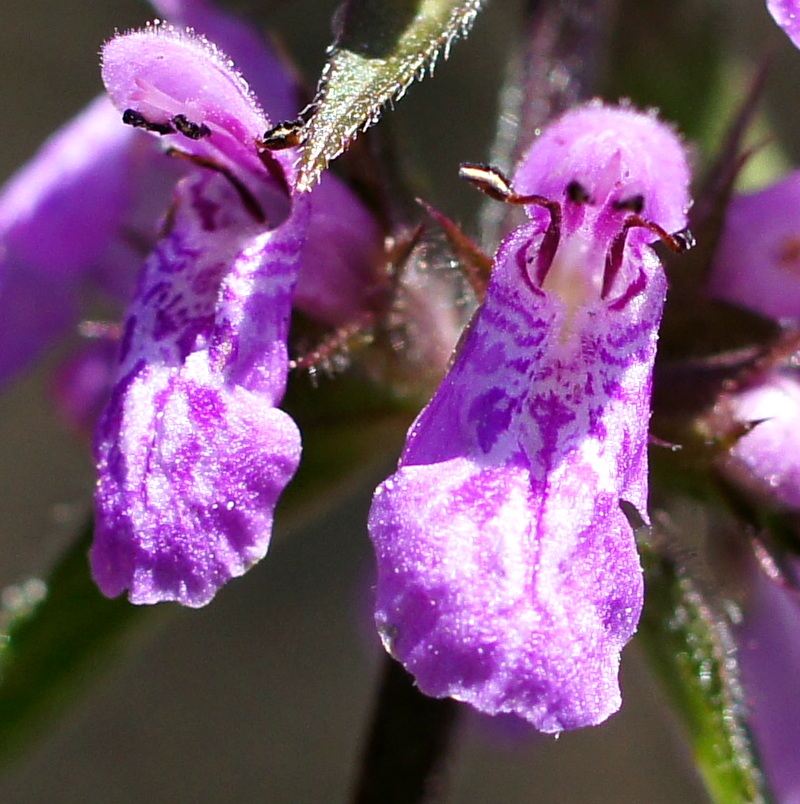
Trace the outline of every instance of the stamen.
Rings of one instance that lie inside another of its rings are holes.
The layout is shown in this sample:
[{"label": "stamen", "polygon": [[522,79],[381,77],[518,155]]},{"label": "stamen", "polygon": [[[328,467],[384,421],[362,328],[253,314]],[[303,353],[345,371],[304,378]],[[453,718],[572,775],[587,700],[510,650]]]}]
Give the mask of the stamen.
[{"label": "stamen", "polygon": [[244,207],[258,223],[263,224],[267,222],[267,218],[261,206],[256,198],[243,182],[227,167],[219,164],[210,158],[188,153],[174,148],[170,148],[166,151],[167,155],[183,159],[197,166],[209,169],[221,174],[229,181],[239,195]]},{"label": "stamen", "polygon": [[619,234],[615,237],[607,254],[601,294],[601,299],[606,299],[617,276],[621,267],[628,230],[634,228],[644,228],[655,234],[672,250],[678,254],[694,247],[696,241],[688,228],[671,234],[655,223],[642,218],[635,214],[626,219]]},{"label": "stamen", "polygon": [[550,212],[550,222],[538,250],[536,257],[535,279],[537,284],[541,286],[551,266],[560,242],[562,211],[560,203],[539,195],[520,195],[514,191],[509,180],[499,169],[492,166],[473,163],[465,163],[460,166],[459,176],[471,183],[478,189],[493,199],[515,205],[534,205],[543,207]]},{"label": "stamen", "polygon": [[163,136],[169,134],[175,133],[176,130],[171,123],[157,123],[148,121],[140,112],[130,108],[123,111],[122,122],[135,128],[140,128]]},{"label": "stamen", "polygon": [[295,120],[282,122],[269,129],[257,143],[260,148],[266,150],[280,150],[301,145],[306,140],[305,122],[301,116]]},{"label": "stamen", "polygon": [[195,140],[211,136],[211,129],[204,123],[198,124],[191,122],[184,114],[178,114],[172,118],[172,122],[177,130],[179,132],[190,139]]}]

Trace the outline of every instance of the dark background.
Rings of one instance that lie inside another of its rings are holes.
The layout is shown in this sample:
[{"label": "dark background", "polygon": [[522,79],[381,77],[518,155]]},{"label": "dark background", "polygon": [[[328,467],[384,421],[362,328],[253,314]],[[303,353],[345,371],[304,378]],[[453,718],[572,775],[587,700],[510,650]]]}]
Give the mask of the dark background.
[{"label": "dark background", "polygon": [[[370,492],[382,473],[376,473],[371,483],[312,527],[289,532],[279,527],[270,557],[243,579],[231,583],[206,610],[167,612],[156,627],[140,633],[29,753],[0,778],[0,801],[17,802],[327,802],[344,802],[373,696],[379,650],[369,624],[371,556],[364,523]],[[466,719],[455,757],[452,802],[698,802],[706,800],[675,724],[663,707],[661,690],[649,676],[634,643],[623,654],[624,711],[602,726],[553,738],[512,737],[475,716]],[[139,25],[152,15],[145,3],[134,0],[36,0],[4,0],[0,22],[0,179],[9,176],[51,132],[100,90],[96,53],[101,43],[118,29]],[[46,571],[85,516],[93,480],[87,445],[62,428],[48,398],[46,370],[22,378],[0,402],[0,587]],[[492,131],[495,97],[518,3],[494,0],[469,41],[455,46],[450,61],[437,67],[436,79],[413,88],[393,117],[408,164],[414,166],[420,192],[454,217],[468,221],[478,202],[455,178],[459,161],[485,159]],[[322,64],[334,3],[297,0],[281,4],[274,19],[312,77]],[[729,3],[742,16],[738,28],[769,26],[762,2]],[[235,6],[255,14],[263,4],[254,1]],[[388,454],[382,474],[388,474],[395,456]]]}]

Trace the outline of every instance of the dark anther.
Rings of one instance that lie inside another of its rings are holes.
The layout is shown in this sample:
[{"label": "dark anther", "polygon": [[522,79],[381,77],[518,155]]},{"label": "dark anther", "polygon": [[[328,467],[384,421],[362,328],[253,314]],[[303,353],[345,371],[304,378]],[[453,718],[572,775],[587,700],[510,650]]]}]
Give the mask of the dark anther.
[{"label": "dark anther", "polygon": [[266,150],[280,150],[300,145],[305,139],[304,126],[306,125],[301,117],[291,121],[285,121],[278,124],[266,132],[258,143],[259,147]]},{"label": "dark anther", "polygon": [[566,186],[566,195],[569,200],[575,203],[584,204],[589,204],[593,203],[592,197],[583,185],[574,179]]},{"label": "dark anther", "polygon": [[122,120],[124,124],[143,129],[163,136],[164,135],[175,133],[176,129],[169,123],[157,123],[148,121],[142,114],[132,109],[126,109],[123,113]]},{"label": "dark anther", "polygon": [[696,239],[692,233],[688,228],[684,229],[674,233],[671,236],[677,248],[672,249],[680,252],[687,251],[695,247],[696,243]]},{"label": "dark anther", "polygon": [[481,191],[493,199],[508,203],[513,203],[514,192],[508,179],[499,169],[488,165],[473,163],[462,163],[459,169],[459,177],[468,181]]},{"label": "dark anther", "polygon": [[628,211],[638,215],[643,211],[645,200],[643,195],[638,194],[627,198],[621,199],[614,201],[612,205],[615,210],[620,211]]},{"label": "dark anther", "polygon": [[212,132],[205,123],[197,124],[190,121],[182,114],[178,114],[172,118],[172,122],[177,130],[179,132],[188,138],[194,140],[198,140],[210,136]]},{"label": "dark anther", "polygon": [[688,227],[673,234],[668,233],[664,228],[651,221],[641,218],[637,213],[626,219],[619,234],[615,237],[607,254],[601,298],[606,299],[622,264],[625,243],[629,230],[633,228],[644,228],[654,234],[669,248],[673,251],[679,253],[689,250],[695,245],[695,240]]}]

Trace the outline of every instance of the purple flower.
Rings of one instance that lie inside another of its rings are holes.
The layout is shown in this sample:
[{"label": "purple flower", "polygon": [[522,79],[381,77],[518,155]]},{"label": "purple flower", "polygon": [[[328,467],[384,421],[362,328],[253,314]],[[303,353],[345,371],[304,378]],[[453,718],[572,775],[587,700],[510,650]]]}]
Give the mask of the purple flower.
[{"label": "purple flower", "polygon": [[719,461],[720,468],[727,478],[751,495],[773,508],[800,510],[800,383],[796,369],[772,370],[760,377],[747,387],[732,394],[726,400],[728,413],[738,425],[752,426],[751,430],[743,435]]},{"label": "purple flower", "polygon": [[98,98],[82,113],[49,140],[32,161],[13,177],[0,195],[0,298],[7,313],[0,322],[0,387],[78,323],[81,297],[90,288],[105,294],[118,304],[130,296],[143,254],[141,246],[154,240],[155,222],[162,212],[169,188],[178,176],[178,163],[167,160],[133,130],[120,124],[119,114],[106,98]]},{"label": "purple flower", "polygon": [[[153,4],[162,12],[224,42],[228,55],[195,33],[161,25],[112,40],[104,50],[104,77],[115,105],[102,97],[54,137],[0,195],[0,292],[7,301],[0,382],[24,367],[78,322],[82,294],[105,292],[120,308],[133,297],[122,333],[119,367],[109,366],[116,326],[93,327],[102,337],[58,375],[57,397],[69,419],[84,426],[111,397],[97,433],[95,449],[100,475],[96,497],[97,527],[91,565],[98,584],[110,596],[128,589],[133,603],[175,600],[194,607],[207,603],[224,581],[245,571],[267,551],[275,502],[296,468],[300,449],[296,425],[278,408],[287,375],[286,335],[292,303],[322,324],[337,326],[363,314],[379,281],[381,234],[375,221],[344,185],[328,175],[307,197],[293,195],[293,153],[260,153],[256,141],[273,121],[292,117],[298,110],[296,81],[251,30],[203,0],[160,0]],[[228,60],[230,54],[254,72],[259,100]],[[146,253],[156,247],[136,285],[135,279]]]},{"label": "purple flower", "polygon": [[163,135],[199,167],[178,184],[165,235],[146,264],[124,326],[117,382],[96,434],[95,451],[99,474],[96,496],[96,531],[90,559],[94,576],[103,593],[113,597],[126,589],[135,604],[175,599],[188,606],[204,606],[226,580],[242,574],[267,551],[276,500],[298,466],[300,436],[291,418],[276,407],[284,392],[287,370],[286,342],[293,294],[308,223],[308,203],[291,195],[292,155],[260,154],[255,142],[270,124],[245,83],[220,51],[203,39],[168,26],[155,26],[111,40],[103,50],[103,78],[113,102],[128,122]]},{"label": "purple flower", "polygon": [[514,712],[545,733],[599,723],[620,707],[618,668],[621,650],[635,631],[642,605],[643,581],[632,529],[620,504],[624,500],[646,517],[648,427],[651,374],[666,287],[663,269],[648,243],[686,226],[688,171],[683,148],[674,133],[650,114],[593,104],[566,114],[537,139],[516,172],[514,200],[526,203],[531,222],[510,234],[500,246],[484,304],[474,319],[439,390],[411,428],[398,470],[376,490],[369,524],[378,559],[376,622],[386,649],[414,675],[422,692],[437,697],[452,696],[488,713]]},{"label": "purple flower", "polygon": [[[800,205],[800,172],[794,172],[766,189],[750,194],[736,196],[731,200],[709,280],[710,294],[717,298],[751,310],[766,317],[793,323],[800,319],[800,221],[794,212]],[[752,426],[717,463],[726,477],[747,493],[771,507],[800,509],[800,381],[796,367],[788,364],[750,371],[743,382],[726,393],[717,407],[713,417],[726,429],[735,430],[743,426]]]},{"label": "purple flower", "polygon": [[[175,182],[189,166],[164,156],[162,144],[120,123],[120,112],[103,96],[52,137],[0,192],[0,297],[7,312],[0,324],[0,388],[79,324],[84,299],[99,296],[121,310],[130,299],[143,258],[157,243],[159,226]],[[310,196],[310,226],[301,265],[296,305],[310,316],[330,325],[346,324],[361,313],[373,292],[382,236],[374,220],[343,184],[326,174]],[[216,43],[249,77],[266,117],[274,121],[294,117],[301,104],[299,87],[289,70],[246,24],[217,10],[204,0],[153,0],[154,7],[173,22],[190,26]],[[67,388],[66,379],[59,391],[71,399],[70,409],[92,410],[103,403],[109,392],[99,386]]]},{"label": "purple flower", "polygon": [[742,626],[738,629],[739,655],[751,726],[759,748],[764,768],[776,801],[788,804],[800,803],[800,758],[797,749],[800,738],[800,700],[797,695],[797,677],[800,672],[800,600],[797,593],[782,587],[758,571],[753,571],[750,593]]},{"label": "purple flower", "polygon": [[796,46],[800,47],[800,2],[797,0],[768,0],[767,5],[768,9],[777,23],[781,26]]},{"label": "purple flower", "polygon": [[715,256],[709,287],[711,294],[717,298],[746,308],[770,318],[800,318],[800,219],[792,212],[800,207],[800,170],[763,190],[733,198],[728,208],[723,233]]}]

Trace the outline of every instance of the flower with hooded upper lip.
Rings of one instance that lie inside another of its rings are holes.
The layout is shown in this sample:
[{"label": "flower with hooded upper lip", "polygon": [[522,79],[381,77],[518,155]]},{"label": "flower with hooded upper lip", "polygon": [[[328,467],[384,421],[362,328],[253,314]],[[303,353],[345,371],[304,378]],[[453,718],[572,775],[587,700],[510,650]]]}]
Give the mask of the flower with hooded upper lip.
[{"label": "flower with hooded upper lip", "polygon": [[509,235],[499,247],[485,301],[460,346],[446,379],[410,430],[398,470],[377,489],[368,521],[378,560],[376,622],[386,649],[412,673],[421,691],[436,697],[452,696],[490,714],[513,712],[546,733],[599,723],[619,708],[618,664],[621,650],[635,631],[642,605],[643,583],[633,532],[620,503],[630,504],[647,517],[647,450],[651,376],[666,285],[662,267],[648,244],[660,237],[676,247],[687,245],[666,234],[686,227],[689,175],[684,149],[674,132],[649,114],[592,104],[565,114],[537,139],[516,171],[513,192],[498,172],[470,168],[490,194],[524,204],[532,221]]},{"label": "flower with hooded upper lip", "polygon": [[[262,154],[255,143],[271,121],[295,114],[296,85],[280,63],[243,24],[200,0],[162,2],[156,6],[193,31],[162,24],[115,38],[104,49],[104,76],[117,107],[102,97],[51,140],[0,196],[0,290],[11,302],[0,379],[8,379],[78,321],[81,287],[107,288],[118,306],[134,297],[126,317],[111,397],[97,432],[95,448],[99,471],[92,567],[101,590],[112,596],[126,589],[137,604],[174,599],[191,606],[204,605],[228,578],[241,574],[267,551],[274,505],[299,460],[299,436],[292,420],[278,408],[287,375],[286,335],[293,304],[324,325],[340,325],[362,312],[375,285],[381,238],[377,223],[344,186],[328,175],[312,193],[302,197],[293,194],[293,153]],[[90,410],[109,393],[103,372],[107,355],[87,355],[93,374],[89,383],[63,382],[62,395],[78,411]],[[227,56],[249,66],[274,117],[270,119]],[[224,41],[232,53],[226,54],[194,31],[201,30]],[[156,245],[136,285],[134,279],[144,251]],[[168,214],[161,220],[171,187],[182,174]],[[133,128],[149,128],[156,137]],[[165,149],[184,158],[168,158]]]}]

